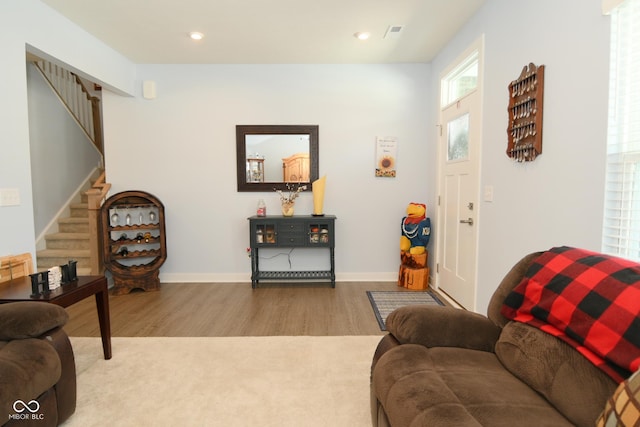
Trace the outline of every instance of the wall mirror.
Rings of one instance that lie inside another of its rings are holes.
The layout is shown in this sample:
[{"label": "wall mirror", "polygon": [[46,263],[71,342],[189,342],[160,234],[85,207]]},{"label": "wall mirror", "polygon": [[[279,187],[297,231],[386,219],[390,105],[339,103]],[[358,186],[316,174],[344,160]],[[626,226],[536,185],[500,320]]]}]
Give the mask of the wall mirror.
[{"label": "wall mirror", "polygon": [[237,180],[238,192],[264,192],[276,189],[286,190],[286,183],[307,184],[307,191],[311,191],[311,182],[318,180],[318,125],[236,125]]}]

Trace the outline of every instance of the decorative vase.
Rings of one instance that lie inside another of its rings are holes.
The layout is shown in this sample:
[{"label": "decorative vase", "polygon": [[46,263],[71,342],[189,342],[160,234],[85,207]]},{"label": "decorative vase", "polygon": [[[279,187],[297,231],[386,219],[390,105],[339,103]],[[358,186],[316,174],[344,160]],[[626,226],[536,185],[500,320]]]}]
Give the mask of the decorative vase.
[{"label": "decorative vase", "polygon": [[294,214],[294,207],[295,203],[292,201],[288,202],[282,202],[282,215],[288,217],[293,216]]},{"label": "decorative vase", "polygon": [[325,189],[326,179],[326,175],[312,183],[313,201],[313,216],[323,216],[323,204]]}]

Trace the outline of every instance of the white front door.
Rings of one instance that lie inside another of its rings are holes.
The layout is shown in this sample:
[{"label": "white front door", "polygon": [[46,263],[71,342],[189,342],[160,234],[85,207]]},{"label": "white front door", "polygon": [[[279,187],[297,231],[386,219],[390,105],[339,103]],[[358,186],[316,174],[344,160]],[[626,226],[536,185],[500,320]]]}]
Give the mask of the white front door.
[{"label": "white front door", "polygon": [[479,104],[477,92],[472,92],[454,104],[442,111],[442,135],[440,143],[441,170],[439,195],[438,262],[438,286],[458,303],[469,310],[475,310],[476,286],[477,230],[478,224],[478,147],[477,122],[473,104]]}]

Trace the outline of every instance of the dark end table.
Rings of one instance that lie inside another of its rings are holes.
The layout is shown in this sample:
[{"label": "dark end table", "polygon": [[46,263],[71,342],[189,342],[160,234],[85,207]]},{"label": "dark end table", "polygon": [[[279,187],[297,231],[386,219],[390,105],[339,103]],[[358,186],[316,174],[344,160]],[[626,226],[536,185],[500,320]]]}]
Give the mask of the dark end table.
[{"label": "dark end table", "polygon": [[63,307],[67,307],[88,297],[95,295],[96,306],[98,315],[104,354],[104,359],[112,359],[108,288],[107,281],[104,276],[82,276],[72,282],[64,284],[52,291],[35,296],[31,296],[31,280],[29,276],[13,279],[0,285],[0,303],[24,301],[38,301],[52,303]]}]

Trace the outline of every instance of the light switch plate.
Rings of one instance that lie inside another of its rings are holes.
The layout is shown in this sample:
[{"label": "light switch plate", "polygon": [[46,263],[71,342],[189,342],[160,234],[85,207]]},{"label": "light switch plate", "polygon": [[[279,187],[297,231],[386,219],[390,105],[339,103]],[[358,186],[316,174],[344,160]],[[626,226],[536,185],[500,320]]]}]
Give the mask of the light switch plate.
[{"label": "light switch plate", "polygon": [[9,189],[5,188],[6,189],[0,189],[0,206],[16,206],[20,205],[20,194],[18,189],[16,188]]}]

